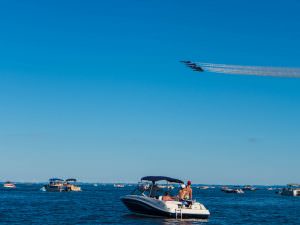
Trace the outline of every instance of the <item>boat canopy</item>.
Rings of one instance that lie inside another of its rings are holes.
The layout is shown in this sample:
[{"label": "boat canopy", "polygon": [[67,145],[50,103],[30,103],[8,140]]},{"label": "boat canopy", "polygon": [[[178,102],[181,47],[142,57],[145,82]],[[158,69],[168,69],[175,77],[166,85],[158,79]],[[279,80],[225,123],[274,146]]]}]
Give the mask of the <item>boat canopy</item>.
[{"label": "boat canopy", "polygon": [[70,178],[65,180],[67,181],[65,182],[74,182],[78,181],[74,178]]},{"label": "boat canopy", "polygon": [[164,180],[170,182],[174,183],[178,183],[183,184],[184,182],[178,179],[176,179],[164,176],[146,176],[140,179],[146,181],[151,181],[152,183],[156,183],[155,182]]},{"label": "boat canopy", "polygon": [[50,178],[49,181],[52,182],[61,181],[65,181],[63,179],[57,178]]}]

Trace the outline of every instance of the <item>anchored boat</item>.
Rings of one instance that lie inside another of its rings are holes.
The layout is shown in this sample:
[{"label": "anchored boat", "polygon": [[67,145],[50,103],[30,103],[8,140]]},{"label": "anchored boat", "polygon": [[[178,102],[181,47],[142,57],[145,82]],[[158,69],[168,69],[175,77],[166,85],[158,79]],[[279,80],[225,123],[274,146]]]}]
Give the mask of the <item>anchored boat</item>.
[{"label": "anchored boat", "polygon": [[76,192],[81,191],[81,187],[77,186],[76,184],[77,180],[74,178],[68,178],[70,179],[66,179],[64,184],[66,187],[66,191],[72,191]]},{"label": "anchored boat", "polygon": [[77,191],[81,191],[81,187],[75,185],[76,179],[72,178],[64,180],[59,178],[53,178],[49,179],[49,183],[42,188],[42,190],[44,190],[48,192],[62,192]]},{"label": "anchored boat", "polygon": [[116,184],[112,185],[116,188],[124,188],[126,186],[123,184],[117,183],[119,184]]},{"label": "anchored boat", "polygon": [[300,196],[300,184],[288,184],[286,188],[283,188],[280,192],[279,190],[279,194],[289,196]]},{"label": "anchored boat", "polygon": [[[137,214],[148,216],[155,216],[177,218],[181,218],[208,219],[210,213],[208,209],[206,209],[204,205],[196,201],[181,201],[176,197],[166,196],[165,189],[160,188],[157,182],[160,181],[167,181],[168,183],[172,183],[183,184],[183,181],[176,179],[168,177],[162,176],[148,176],[142,178],[136,189],[134,190],[132,194],[121,197],[121,200],[130,211]],[[167,183],[167,187],[169,186]]]},{"label": "anchored boat", "polygon": [[234,188],[229,188],[225,186],[226,187],[221,187],[221,191],[225,192],[226,193],[242,194],[244,194],[244,191],[242,189],[238,188],[232,189]]},{"label": "anchored boat", "polygon": [[246,185],[241,189],[244,191],[255,191],[258,190],[254,187],[250,185]]},{"label": "anchored boat", "polygon": [[3,186],[5,188],[16,188],[16,185],[13,183],[9,181],[8,181],[4,183]]},{"label": "anchored boat", "polygon": [[44,190],[48,192],[61,192],[65,191],[65,188],[63,184],[64,184],[64,180],[59,178],[50,178],[48,184],[44,185]]}]

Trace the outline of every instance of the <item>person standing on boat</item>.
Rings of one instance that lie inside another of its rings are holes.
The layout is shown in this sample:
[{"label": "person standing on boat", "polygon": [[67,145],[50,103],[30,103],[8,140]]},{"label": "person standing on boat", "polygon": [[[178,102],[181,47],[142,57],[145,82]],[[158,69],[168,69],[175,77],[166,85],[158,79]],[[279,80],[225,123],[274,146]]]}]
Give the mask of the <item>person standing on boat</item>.
[{"label": "person standing on boat", "polygon": [[191,203],[189,196],[189,193],[187,188],[185,184],[181,184],[181,190],[179,192],[179,200],[182,202],[183,206],[188,207],[190,207]]},{"label": "person standing on boat", "polygon": [[190,201],[191,199],[192,201],[192,192],[191,183],[190,179],[187,183],[186,190]]},{"label": "person standing on boat", "polygon": [[186,190],[186,185],[185,184],[181,184],[180,186],[181,188],[179,192],[179,195],[178,196],[180,201],[184,201],[188,195],[187,188]]}]

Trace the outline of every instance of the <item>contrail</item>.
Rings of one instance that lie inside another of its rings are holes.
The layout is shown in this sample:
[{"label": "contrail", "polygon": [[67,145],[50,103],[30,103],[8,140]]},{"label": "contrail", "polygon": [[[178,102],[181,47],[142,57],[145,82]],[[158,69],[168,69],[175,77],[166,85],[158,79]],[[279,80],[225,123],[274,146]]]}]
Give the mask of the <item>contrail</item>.
[{"label": "contrail", "polygon": [[300,68],[296,68],[274,67],[253,66],[249,66],[224,64],[206,63],[202,62],[180,61],[182,62],[195,71],[201,72],[206,71],[225,74],[247,75],[260,76],[284,77],[287,77],[300,78]]}]

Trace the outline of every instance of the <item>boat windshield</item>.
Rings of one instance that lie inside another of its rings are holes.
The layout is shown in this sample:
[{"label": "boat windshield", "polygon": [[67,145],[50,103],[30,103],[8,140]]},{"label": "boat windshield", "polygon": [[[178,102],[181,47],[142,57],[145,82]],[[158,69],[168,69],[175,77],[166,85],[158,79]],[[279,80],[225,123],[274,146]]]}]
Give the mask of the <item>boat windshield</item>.
[{"label": "boat windshield", "polygon": [[168,183],[167,184],[155,183],[154,184],[149,182],[140,182],[137,187],[132,193],[132,194],[137,195],[141,195],[150,197],[155,198],[159,198],[159,196],[163,196],[167,193],[171,196],[176,196],[176,194],[173,190],[175,189],[174,186]]}]

